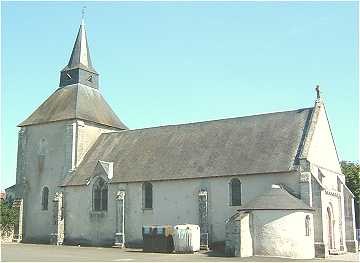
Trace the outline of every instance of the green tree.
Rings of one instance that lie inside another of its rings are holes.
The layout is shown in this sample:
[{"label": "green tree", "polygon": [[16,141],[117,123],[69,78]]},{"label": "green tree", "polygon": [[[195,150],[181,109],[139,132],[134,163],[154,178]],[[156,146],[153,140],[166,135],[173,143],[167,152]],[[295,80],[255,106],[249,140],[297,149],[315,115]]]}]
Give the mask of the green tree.
[{"label": "green tree", "polygon": [[342,172],[345,176],[345,181],[346,185],[354,195],[355,205],[355,214],[356,228],[360,228],[360,167],[359,163],[352,162],[346,161],[342,161],[341,164]]},{"label": "green tree", "polygon": [[346,185],[351,191],[354,195],[355,200],[359,205],[360,201],[360,166],[358,163],[346,161],[342,161],[341,163],[342,173],[345,175]]},{"label": "green tree", "polygon": [[17,210],[11,207],[11,204],[4,201],[1,201],[0,204],[0,213],[1,211],[0,218],[0,224],[1,232],[10,232],[15,223],[18,218],[18,215]]}]

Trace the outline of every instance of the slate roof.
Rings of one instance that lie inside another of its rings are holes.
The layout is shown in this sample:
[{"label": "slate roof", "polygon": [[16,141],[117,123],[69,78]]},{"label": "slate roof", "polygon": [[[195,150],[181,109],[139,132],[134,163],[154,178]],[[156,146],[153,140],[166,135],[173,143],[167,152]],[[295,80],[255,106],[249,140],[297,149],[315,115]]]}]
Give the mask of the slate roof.
[{"label": "slate roof", "polygon": [[259,196],[240,207],[237,211],[263,210],[315,210],[307,205],[301,200],[295,197],[289,193],[285,190],[279,187],[280,188],[273,188],[268,192]]},{"label": "slate roof", "polygon": [[96,72],[92,65],[88,44],[85,27],[84,22],[82,21],[74,44],[70,59],[69,60],[68,65],[62,70],[68,70],[76,68],[83,68],[81,69],[87,70],[91,72],[96,73]]},{"label": "slate roof", "polygon": [[243,117],[194,123],[124,131],[114,133],[102,134],[86,155],[73,176],[65,185],[80,185],[85,184],[86,180],[91,177],[98,161],[114,162],[112,183],[125,182],[193,178],[278,172],[294,170],[294,162],[299,151],[313,107],[291,111],[265,114]]},{"label": "slate roof", "polygon": [[96,89],[80,84],[74,84],[58,89],[43,103],[24,121],[18,125],[20,127],[57,121],[71,119],[80,119],[120,129],[128,129],[119,119],[106,102],[100,92]]}]

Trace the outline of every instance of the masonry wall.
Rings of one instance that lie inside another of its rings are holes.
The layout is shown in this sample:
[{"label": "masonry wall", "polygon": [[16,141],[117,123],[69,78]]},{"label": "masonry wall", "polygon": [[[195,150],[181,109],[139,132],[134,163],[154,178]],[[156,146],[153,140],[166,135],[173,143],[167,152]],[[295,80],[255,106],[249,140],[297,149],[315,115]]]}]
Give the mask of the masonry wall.
[{"label": "masonry wall", "polygon": [[[304,211],[268,210],[262,211],[252,211],[252,224],[254,244],[254,255],[288,257],[302,259],[309,259],[314,258],[315,254],[313,242],[314,242],[313,228],[312,223],[313,221],[311,212]],[[305,236],[305,219],[307,215],[310,216],[311,227],[309,236]]]},{"label": "masonry wall", "polygon": [[250,213],[246,213],[241,216],[240,225],[240,256],[243,257],[248,257],[253,256],[254,252],[254,250],[253,246],[254,242],[252,232],[252,228],[254,227],[253,222],[252,214]]},{"label": "masonry wall", "polygon": [[80,164],[80,163],[87,152],[90,148],[95,142],[98,137],[103,133],[111,132],[115,132],[119,130],[117,129],[116,129],[85,121],[79,120],[77,122],[77,133],[76,156],[76,165]]},{"label": "masonry wall", "polygon": [[312,206],[315,210],[313,213],[314,235],[314,239],[316,256],[319,257],[325,257],[324,231],[323,212],[322,192],[323,190],[321,186],[315,179],[316,178],[311,178],[312,182],[311,181],[312,191]]},{"label": "masonry wall", "polygon": [[[315,245],[317,256],[326,257],[330,248],[337,250],[346,251],[345,239],[345,229],[349,229],[349,226],[352,225],[352,219],[346,217],[346,197],[344,200],[344,190],[345,178],[341,173],[341,169],[334,142],[332,136],[330,127],[324,106],[322,104],[319,114],[310,145],[307,158],[310,163],[310,171],[313,176],[312,185],[312,193],[313,205],[316,210],[314,214],[315,234]],[[331,247],[329,233],[329,225],[330,223],[334,233],[334,243]],[[328,216],[328,207],[331,211],[333,221],[329,223]]]},{"label": "masonry wall", "polygon": [[[153,209],[143,209],[142,194],[142,182],[138,182],[123,184],[110,184],[108,198],[108,210],[104,212],[92,212],[92,185],[94,180],[87,186],[74,186],[65,188],[65,241],[69,243],[112,244],[116,227],[115,200],[116,192],[121,189],[126,191],[125,202],[125,232],[127,244],[142,244],[142,225],[160,224],[169,224],[173,225],[186,223],[199,224],[198,193],[201,188],[206,188],[208,192],[209,206],[209,236],[210,242],[225,242],[225,220],[236,212],[237,206],[230,206],[229,182],[233,177],[219,177],[211,178],[163,181],[153,182]],[[280,174],[252,175],[238,177],[242,184],[242,202],[244,203],[269,190],[272,184],[284,184],[298,193],[298,177],[296,173],[278,173]]]},{"label": "masonry wall", "polygon": [[[22,162],[23,172],[17,176],[23,176],[16,181],[25,182],[25,186],[23,190],[24,202],[24,240],[34,242],[48,242],[49,233],[53,232],[52,201],[55,192],[59,190],[58,185],[60,184],[70,168],[71,163],[65,160],[71,159],[69,148],[68,138],[71,137],[72,129],[72,123],[68,121],[39,125],[35,125],[23,128],[24,132],[23,139],[26,143],[22,150],[22,158],[17,161]],[[42,193],[44,186],[49,188],[48,210],[42,210]]]},{"label": "masonry wall", "polygon": [[[241,216],[239,212],[238,212],[228,220],[226,221],[225,232],[226,230],[225,243],[225,256],[231,257],[235,256],[239,256],[242,257],[240,246],[241,242],[240,231],[240,222]],[[252,241],[250,245],[252,249]]]},{"label": "masonry wall", "polygon": [[[340,249],[340,239],[342,230],[340,227],[340,217],[341,209],[339,206],[339,197],[323,192],[323,206],[322,213],[324,229],[323,234],[323,239],[325,243],[327,250],[331,248],[331,245],[329,239],[329,223],[332,224],[334,244],[333,245],[333,249],[341,250]],[[328,208],[331,212],[332,218],[332,222],[329,222],[328,217],[328,211],[327,213]]]},{"label": "masonry wall", "polygon": [[[62,190],[59,186],[63,184],[65,178],[70,175],[71,171],[75,169],[77,164],[102,132],[114,131],[106,127],[78,120],[69,120],[37,125],[33,125],[22,128],[19,135],[17,182],[19,190],[18,196],[24,197],[24,242],[33,242],[48,243],[50,234],[55,231],[54,221],[53,200],[55,193]],[[42,210],[42,193],[45,186],[49,189],[48,204],[48,210]]]},{"label": "masonry wall", "polygon": [[312,164],[329,169],[338,173],[341,173],[341,170],[334,142],[332,136],[328,120],[326,115],[325,108],[322,106],[320,110],[318,120],[314,132],[310,145],[307,158]]},{"label": "masonry wall", "polygon": [[356,240],[355,221],[355,213],[354,200],[352,196],[347,189],[344,189],[344,201],[345,205],[344,209],[345,217],[345,239],[347,250],[350,252],[357,252],[358,250],[358,241]]}]

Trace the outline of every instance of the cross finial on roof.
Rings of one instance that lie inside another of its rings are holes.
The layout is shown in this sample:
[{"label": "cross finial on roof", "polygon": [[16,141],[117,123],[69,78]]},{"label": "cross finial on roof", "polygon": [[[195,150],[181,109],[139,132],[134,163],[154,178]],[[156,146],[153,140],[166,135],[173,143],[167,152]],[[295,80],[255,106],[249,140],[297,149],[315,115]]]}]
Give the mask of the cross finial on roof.
[{"label": "cross finial on roof", "polygon": [[315,89],[317,94],[317,99],[319,100],[321,98],[320,93],[320,86],[318,85],[317,84]]}]

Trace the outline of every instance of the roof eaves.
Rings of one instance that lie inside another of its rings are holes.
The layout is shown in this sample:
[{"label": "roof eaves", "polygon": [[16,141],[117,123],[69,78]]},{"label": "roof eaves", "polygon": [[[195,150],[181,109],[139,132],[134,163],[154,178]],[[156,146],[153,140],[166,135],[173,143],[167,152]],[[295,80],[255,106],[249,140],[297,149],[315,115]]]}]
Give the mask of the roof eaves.
[{"label": "roof eaves", "polygon": [[49,121],[47,121],[36,123],[24,124],[20,123],[20,124],[16,126],[22,128],[20,127],[33,126],[47,124],[57,122],[64,121],[75,120],[78,118],[70,117],[72,118],[61,119],[57,119]]},{"label": "roof eaves", "polygon": [[279,211],[285,210],[286,211],[315,211],[315,209],[310,207],[308,208],[283,208],[279,209],[275,208],[246,208],[242,209],[242,208],[237,209],[237,211],[256,211],[254,210],[265,211],[270,210],[274,211],[278,210]]},{"label": "roof eaves", "polygon": [[[156,179],[138,180],[131,180],[133,181],[125,180],[124,181],[118,180],[114,180],[109,183],[111,184],[116,184],[131,183],[152,182],[171,181],[186,180],[190,180],[207,178],[211,178],[216,177],[216,178],[227,177],[243,176],[250,175],[250,176],[254,175],[258,175],[265,174],[263,175],[270,174],[282,174],[287,173],[298,172],[298,171],[294,169],[295,170],[291,170],[272,172],[251,173],[245,173],[241,174],[241,173],[236,174],[220,175],[203,176],[195,177],[189,177],[169,178]],[[79,186],[84,185],[87,183],[82,183],[70,184],[70,180],[68,184],[64,186]],[[80,166],[82,162],[86,162],[86,155],[85,155],[82,161],[79,166]],[[127,131],[123,130],[125,131],[119,131],[120,134],[121,133]],[[103,135],[110,134],[108,133],[104,134],[101,135]],[[119,132],[112,132],[113,133],[118,133]],[[114,178],[116,177],[114,174]]]}]

